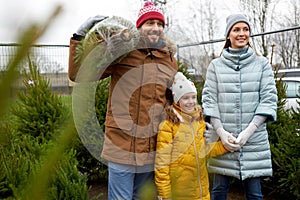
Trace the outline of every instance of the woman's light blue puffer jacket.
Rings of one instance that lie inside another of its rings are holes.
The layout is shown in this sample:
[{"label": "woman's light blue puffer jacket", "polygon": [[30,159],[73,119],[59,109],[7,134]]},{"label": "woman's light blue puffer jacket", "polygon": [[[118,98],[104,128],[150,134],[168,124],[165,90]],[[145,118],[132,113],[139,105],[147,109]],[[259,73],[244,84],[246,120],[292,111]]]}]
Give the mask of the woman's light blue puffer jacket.
[{"label": "woman's light blue puffer jacket", "polygon": [[[208,68],[206,79],[202,95],[202,99],[204,115],[220,119],[225,130],[233,134],[236,138],[240,132],[245,129],[252,120],[255,114],[267,116],[267,121],[276,121],[277,101],[277,93],[273,71],[269,62],[265,57],[256,55],[252,48],[247,46],[241,49],[224,49],[221,56],[211,62]],[[208,163],[208,169],[210,173],[215,173],[235,177],[243,180],[250,177],[271,176],[272,172],[271,154],[266,127],[266,123],[263,123],[249,139],[246,144],[237,151],[232,153],[227,153],[221,156],[215,158],[211,158]]]}]

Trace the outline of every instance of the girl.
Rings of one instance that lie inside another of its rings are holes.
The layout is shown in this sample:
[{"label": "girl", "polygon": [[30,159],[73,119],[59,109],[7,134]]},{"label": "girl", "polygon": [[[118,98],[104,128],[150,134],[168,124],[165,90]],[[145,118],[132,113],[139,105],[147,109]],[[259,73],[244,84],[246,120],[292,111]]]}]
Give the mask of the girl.
[{"label": "girl", "polygon": [[158,190],[159,199],[186,200],[197,200],[201,199],[210,200],[208,173],[206,167],[206,158],[219,155],[227,152],[221,142],[213,143],[206,145],[203,134],[205,130],[205,123],[203,119],[202,110],[197,101],[197,90],[193,83],[186,78],[180,71],[175,76],[172,88],[174,103],[167,110],[167,115],[166,120],[161,123],[157,139],[157,149],[155,163],[155,180]]}]

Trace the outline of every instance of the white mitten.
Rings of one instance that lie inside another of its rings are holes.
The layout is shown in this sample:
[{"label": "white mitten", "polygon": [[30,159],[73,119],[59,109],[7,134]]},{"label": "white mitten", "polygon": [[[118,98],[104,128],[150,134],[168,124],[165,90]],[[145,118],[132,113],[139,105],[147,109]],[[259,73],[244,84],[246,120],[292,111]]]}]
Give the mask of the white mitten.
[{"label": "white mitten", "polygon": [[253,122],[251,122],[246,129],[245,129],[240,133],[239,134],[235,142],[235,143],[241,145],[239,146],[243,146],[251,136],[256,131],[257,127]]},{"label": "white mitten", "polygon": [[219,136],[220,136],[222,143],[227,150],[231,152],[233,152],[239,149],[240,147],[240,145],[238,144],[236,144],[236,138],[230,133],[223,129],[223,127],[221,127],[216,130],[216,131]]}]

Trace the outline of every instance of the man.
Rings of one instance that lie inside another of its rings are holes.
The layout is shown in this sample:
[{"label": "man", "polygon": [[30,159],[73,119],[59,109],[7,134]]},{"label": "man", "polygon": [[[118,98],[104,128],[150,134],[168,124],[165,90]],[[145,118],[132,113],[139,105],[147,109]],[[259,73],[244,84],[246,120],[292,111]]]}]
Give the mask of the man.
[{"label": "man", "polygon": [[[173,78],[178,68],[176,60],[174,57],[175,49],[175,45],[164,37],[165,18],[161,11],[150,2],[146,2],[139,12],[136,26],[140,33],[140,39],[136,49],[128,53],[126,57],[106,68],[100,78],[111,77],[105,127],[105,137],[103,149],[101,157],[108,161],[108,200],[123,199],[141,199],[140,190],[144,183],[150,181],[152,184],[154,176],[154,163],[156,143],[156,138],[159,124],[164,117],[164,109],[167,103],[166,93],[168,89],[172,84]],[[74,36],[71,39],[69,64],[69,79],[75,80],[77,69],[73,63],[76,46],[79,43]],[[95,21],[98,19],[93,19],[88,22]],[[87,24],[81,27],[87,27]]]}]

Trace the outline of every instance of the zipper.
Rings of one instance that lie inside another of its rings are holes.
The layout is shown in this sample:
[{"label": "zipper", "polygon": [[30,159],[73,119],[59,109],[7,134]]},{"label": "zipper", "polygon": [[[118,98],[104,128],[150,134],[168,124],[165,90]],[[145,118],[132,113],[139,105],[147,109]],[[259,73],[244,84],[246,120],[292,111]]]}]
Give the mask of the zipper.
[{"label": "zipper", "polygon": [[[140,111],[140,106],[141,102],[140,104],[141,99],[142,85],[144,77],[144,65],[143,63],[141,73],[141,77],[139,85],[140,85],[139,90],[138,104],[137,108],[137,114],[136,123],[132,131],[133,131],[134,134],[132,134],[132,138],[133,144],[136,144],[136,134],[138,133],[136,133],[139,122],[139,118],[140,112],[138,112],[139,109]],[[136,145],[133,145],[133,152],[137,151],[136,150]],[[134,157],[134,158],[136,162],[136,153]]]},{"label": "zipper", "polygon": [[197,148],[196,143],[195,133],[192,125],[192,122],[190,122],[190,126],[193,138],[193,143],[195,154],[196,161],[197,173],[197,178],[199,185],[200,195],[200,199],[202,199],[202,188],[200,174],[201,172],[200,171],[199,160]]}]

